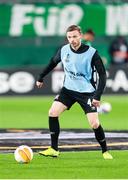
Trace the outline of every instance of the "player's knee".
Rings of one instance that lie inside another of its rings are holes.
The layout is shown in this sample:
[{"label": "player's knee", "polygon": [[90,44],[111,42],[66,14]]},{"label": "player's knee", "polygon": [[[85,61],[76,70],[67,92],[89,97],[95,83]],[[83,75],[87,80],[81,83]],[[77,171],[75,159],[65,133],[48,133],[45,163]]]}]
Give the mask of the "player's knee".
[{"label": "player's knee", "polygon": [[57,111],[52,109],[50,109],[49,112],[49,116],[52,117],[58,117],[59,115]]},{"label": "player's knee", "polygon": [[97,129],[99,126],[99,122],[95,121],[94,120],[91,124],[91,126],[93,129]]}]

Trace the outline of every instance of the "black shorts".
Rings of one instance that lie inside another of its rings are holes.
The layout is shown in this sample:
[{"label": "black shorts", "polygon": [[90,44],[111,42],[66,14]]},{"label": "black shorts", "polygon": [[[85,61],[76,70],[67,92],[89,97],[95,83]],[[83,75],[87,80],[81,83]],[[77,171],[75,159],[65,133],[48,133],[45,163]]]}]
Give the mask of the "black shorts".
[{"label": "black shorts", "polygon": [[56,96],[54,100],[57,101],[61,102],[62,103],[66,106],[67,106],[67,109],[70,109],[72,105],[76,102],[79,103],[83,110],[84,110],[85,114],[87,113],[96,112],[97,112],[97,108],[91,104],[93,97],[94,93],[80,93],[75,91],[69,90],[64,87],[63,87],[60,92],[60,94]]}]

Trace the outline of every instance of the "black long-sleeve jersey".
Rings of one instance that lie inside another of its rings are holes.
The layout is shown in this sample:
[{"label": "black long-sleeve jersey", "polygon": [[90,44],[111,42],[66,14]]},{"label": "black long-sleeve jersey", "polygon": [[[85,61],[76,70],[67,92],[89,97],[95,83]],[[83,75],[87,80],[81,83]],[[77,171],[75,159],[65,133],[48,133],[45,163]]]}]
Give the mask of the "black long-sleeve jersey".
[{"label": "black long-sleeve jersey", "polygon": [[[96,88],[95,83],[93,79],[90,79],[91,84],[95,87],[94,99],[100,100],[102,94],[104,90],[106,82],[106,73],[102,60],[97,51],[96,51],[93,56],[91,62],[91,66],[93,71],[91,72],[94,73],[96,71],[98,74],[99,78],[97,87]],[[52,57],[50,62],[43,71],[40,75],[38,80],[39,82],[43,82],[43,78],[51,71],[55,68],[58,63],[61,62],[61,52],[62,46],[53,57]],[[90,47],[82,43],[78,50],[76,51],[70,46],[71,51],[72,51],[77,54],[81,54],[85,52],[86,52],[89,48]]]}]

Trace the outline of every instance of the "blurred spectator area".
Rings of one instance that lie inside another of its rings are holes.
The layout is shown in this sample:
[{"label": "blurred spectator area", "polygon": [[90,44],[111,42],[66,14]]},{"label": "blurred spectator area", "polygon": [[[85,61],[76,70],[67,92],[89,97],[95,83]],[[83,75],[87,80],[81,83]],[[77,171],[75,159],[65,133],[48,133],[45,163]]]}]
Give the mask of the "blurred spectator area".
[{"label": "blurred spectator area", "polygon": [[[0,67],[7,67],[28,66],[37,66],[37,67],[41,65],[44,66],[47,64],[51,57],[56,51],[58,47],[62,45],[64,41],[64,37],[53,36],[51,37],[32,37],[34,38],[26,37],[28,38],[22,37],[6,37],[0,38]],[[110,63],[109,53],[108,52],[109,46],[114,37],[110,37],[104,36],[102,37],[96,37],[93,46],[98,50],[102,57],[104,63],[106,67],[108,67]]]},{"label": "blurred spectator area", "polygon": [[46,3],[57,3],[55,4],[62,3],[83,3],[87,4],[91,3],[106,4],[114,4],[127,3],[128,1],[128,0],[0,0],[0,4],[11,3],[9,4],[16,3],[22,3],[26,4],[31,3],[43,3],[41,2]]},{"label": "blurred spectator area", "polygon": [[[111,42],[115,36],[108,36],[105,34],[106,30],[103,26],[106,18],[104,14],[97,14],[97,9],[100,10],[99,6],[96,6],[96,10],[92,7],[88,9],[90,10],[87,14],[86,7],[82,4],[104,4],[104,6],[101,5],[100,13],[106,12],[104,8],[106,4],[118,4],[128,2],[128,0],[0,0],[1,9],[0,10],[0,68],[5,68],[31,66],[37,67],[40,66],[44,66],[47,64],[51,57],[56,52],[57,48],[61,46],[64,42],[65,36],[57,36],[57,32],[54,36],[45,36],[47,35],[42,36],[34,35],[32,37],[31,33],[32,25],[28,26],[25,30],[30,32],[30,33],[27,37],[25,33],[19,36],[14,36],[9,35],[9,28],[11,16],[10,18],[9,14],[13,13],[10,9],[13,5],[18,4],[35,4],[39,3],[43,4],[47,3],[48,6],[51,6],[48,4],[59,4],[60,8],[64,3],[73,3],[76,5],[78,2],[80,8],[85,12],[84,14],[88,16],[81,19],[80,24],[77,25],[83,26],[83,31],[87,28],[91,28],[90,23],[91,22],[94,24],[96,35],[95,39],[92,45],[94,47],[98,50],[100,55],[101,55],[106,68],[108,68],[110,63],[110,59],[108,50]],[[45,25],[47,24],[46,20],[48,15],[46,13],[46,19],[44,19]],[[10,5],[11,6],[6,9],[6,5]],[[98,15],[98,21],[95,20],[95,18]],[[86,26],[88,22],[88,27]],[[94,12],[94,15],[91,13]],[[11,24],[14,24],[15,20],[14,22]],[[44,15],[41,16],[44,17]],[[101,32],[104,31],[104,33]],[[110,24],[111,26],[111,21]],[[58,30],[58,25],[57,28]]]},{"label": "blurred spectator area", "polygon": [[15,67],[34,66],[41,66],[39,65],[45,66],[48,62],[57,49],[63,42],[63,38],[52,36],[54,37],[31,37],[33,38],[27,37],[28,38],[22,37],[6,37],[0,38],[0,67],[4,67],[8,68]]}]

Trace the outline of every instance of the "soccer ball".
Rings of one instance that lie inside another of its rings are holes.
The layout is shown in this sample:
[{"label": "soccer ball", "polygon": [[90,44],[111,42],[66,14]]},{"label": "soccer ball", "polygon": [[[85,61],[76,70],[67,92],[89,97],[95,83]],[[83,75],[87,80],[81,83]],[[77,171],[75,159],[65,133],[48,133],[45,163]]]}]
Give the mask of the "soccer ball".
[{"label": "soccer ball", "polygon": [[98,109],[98,112],[102,114],[103,113],[109,113],[112,109],[112,107],[110,103],[108,102],[103,102]]},{"label": "soccer ball", "polygon": [[32,149],[28,146],[24,145],[22,145],[18,147],[17,148],[14,153],[15,160],[19,163],[29,163],[33,158],[33,153]]}]

